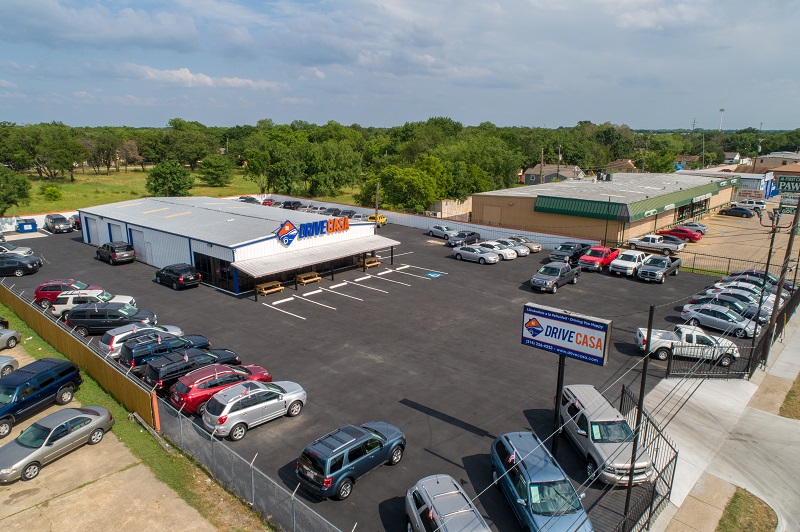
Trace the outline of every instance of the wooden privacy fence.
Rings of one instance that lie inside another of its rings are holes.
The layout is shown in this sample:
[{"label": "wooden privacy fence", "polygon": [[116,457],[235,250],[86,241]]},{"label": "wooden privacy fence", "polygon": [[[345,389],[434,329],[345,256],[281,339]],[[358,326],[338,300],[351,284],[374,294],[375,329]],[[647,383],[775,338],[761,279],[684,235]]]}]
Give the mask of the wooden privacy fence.
[{"label": "wooden privacy fence", "polygon": [[116,362],[101,355],[84,342],[83,338],[74,335],[60,322],[49,316],[40,308],[24,298],[3,282],[0,286],[0,302],[12,310],[47,342],[86,372],[129,411],[138,413],[144,421],[158,430],[157,418],[154,414],[153,405],[153,394],[132,378],[127,376]]}]

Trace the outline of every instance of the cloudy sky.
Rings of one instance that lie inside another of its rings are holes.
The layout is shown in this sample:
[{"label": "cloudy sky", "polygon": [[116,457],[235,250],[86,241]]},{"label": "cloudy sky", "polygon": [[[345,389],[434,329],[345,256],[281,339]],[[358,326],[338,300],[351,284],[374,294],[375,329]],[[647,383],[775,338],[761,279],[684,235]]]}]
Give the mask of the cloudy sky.
[{"label": "cloudy sky", "polygon": [[57,121],[74,126],[128,125],[162,127],[174,116],[216,127],[250,124],[267,117],[280,124],[300,120],[321,124],[333,120],[347,125],[392,126],[444,115],[469,126],[488,121],[503,126],[571,126],[582,120],[627,124],[634,128],[689,128],[694,120],[701,129],[738,128],[793,129],[800,127],[800,71],[797,67],[800,0],[754,2],[741,0],[318,0],[0,0],[0,120],[26,124]]}]

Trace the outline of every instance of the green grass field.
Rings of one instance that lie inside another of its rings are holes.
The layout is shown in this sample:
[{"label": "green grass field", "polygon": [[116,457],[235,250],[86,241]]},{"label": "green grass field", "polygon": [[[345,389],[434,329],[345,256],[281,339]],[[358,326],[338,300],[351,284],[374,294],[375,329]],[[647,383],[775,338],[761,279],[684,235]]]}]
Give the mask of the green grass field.
[{"label": "green grass field", "polygon": [[741,531],[754,532],[774,532],[778,523],[777,517],[773,509],[763,501],[744,489],[738,488],[729,502],[717,527],[715,532],[737,532]]}]

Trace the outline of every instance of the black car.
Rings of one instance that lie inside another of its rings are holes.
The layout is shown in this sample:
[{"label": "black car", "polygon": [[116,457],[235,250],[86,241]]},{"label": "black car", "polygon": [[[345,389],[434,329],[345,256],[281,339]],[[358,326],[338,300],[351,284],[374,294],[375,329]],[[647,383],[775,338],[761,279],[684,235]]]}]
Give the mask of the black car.
[{"label": "black car", "polygon": [[0,256],[0,276],[8,276],[12,275],[18,277],[28,274],[36,273],[43,265],[42,260],[36,256],[30,255],[25,256],[9,254]]},{"label": "black car", "polygon": [[88,303],[75,306],[70,311],[65,321],[65,325],[81,336],[102,334],[107,331],[123,325],[143,323],[148,324],[157,324],[157,316],[153,313],[146,310],[142,310],[127,304],[119,303]]},{"label": "black car", "polygon": [[726,208],[720,209],[719,214],[731,216],[736,216],[746,218],[750,218],[755,216],[755,212],[747,208],[741,207],[730,207]]},{"label": "black car", "polygon": [[194,266],[183,263],[166,266],[155,272],[154,276],[154,280],[160,284],[171,286],[173,290],[178,290],[185,287],[196,286],[201,283],[201,275]]},{"label": "black car", "polygon": [[72,232],[74,229],[72,223],[67,218],[60,214],[49,214],[45,216],[45,228],[53,233],[57,233]]},{"label": "black car", "polygon": [[261,201],[254,197],[250,196],[240,196],[239,201],[247,203],[260,205]]},{"label": "black car", "polygon": [[553,261],[569,262],[572,264],[577,264],[581,256],[582,256],[592,248],[592,244],[575,242],[566,242],[558,245],[550,254],[550,260]]},{"label": "black car", "polygon": [[144,366],[149,360],[180,350],[191,348],[205,349],[211,347],[211,342],[203,335],[188,335],[180,337],[168,333],[156,332],[148,332],[148,333],[125,341],[121,347],[118,362],[124,366],[132,368],[134,373],[143,374],[145,370]]},{"label": "black car", "polygon": [[287,209],[293,210],[297,210],[302,204],[300,201],[292,200],[287,200],[282,203],[282,208]]},{"label": "black car", "polygon": [[451,238],[444,243],[449,247],[453,247],[476,243],[480,240],[480,234],[476,232],[470,231],[460,231],[456,235],[449,237]]},{"label": "black car", "polygon": [[126,242],[110,242],[99,247],[96,252],[96,259],[106,261],[111,265],[122,262],[133,262],[136,257],[136,253],[132,245]]},{"label": "black car", "polygon": [[348,209],[347,209],[340,211],[340,216],[345,217],[352,218],[353,215],[356,214],[356,211]]},{"label": "black car", "polygon": [[339,217],[342,213],[341,209],[333,207],[329,207],[331,208],[326,209],[322,214],[326,216],[337,217]]},{"label": "black car", "polygon": [[144,374],[144,381],[155,389],[166,390],[182,376],[196,369],[215,364],[227,364],[237,365],[242,363],[237,354],[227,349],[201,350],[193,347],[151,359],[147,363]]},{"label": "black car", "polygon": [[49,406],[53,402],[63,406],[71,401],[75,390],[84,382],[78,369],[72,362],[50,358],[45,358],[27,365],[0,379],[0,439],[8,436],[14,424]]}]

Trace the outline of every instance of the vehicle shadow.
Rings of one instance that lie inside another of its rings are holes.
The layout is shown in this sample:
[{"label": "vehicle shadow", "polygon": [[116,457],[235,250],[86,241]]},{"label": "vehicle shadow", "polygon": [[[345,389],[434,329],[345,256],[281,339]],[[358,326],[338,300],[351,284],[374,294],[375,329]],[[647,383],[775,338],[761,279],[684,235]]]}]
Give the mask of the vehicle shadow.
[{"label": "vehicle shadow", "polygon": [[383,501],[378,506],[378,512],[385,531],[390,532],[399,532],[406,530],[405,503],[405,497],[401,496],[396,496]]},{"label": "vehicle shadow", "polygon": [[486,522],[498,530],[520,530],[519,525],[500,488],[492,485],[491,464],[489,453],[464,456],[462,460],[469,480],[455,479],[462,485],[469,496],[477,496],[477,500],[480,504],[479,509]]},{"label": "vehicle shadow", "polygon": [[298,488],[299,481],[295,472],[296,468],[296,463],[293,461],[286,464],[278,469],[278,476],[284,484],[288,491],[293,493],[296,488],[296,497],[308,503],[317,504],[324,501],[325,499],[307,491],[301,486]]}]

